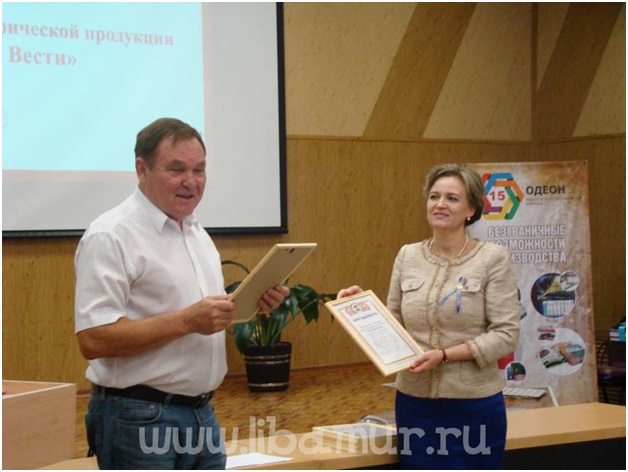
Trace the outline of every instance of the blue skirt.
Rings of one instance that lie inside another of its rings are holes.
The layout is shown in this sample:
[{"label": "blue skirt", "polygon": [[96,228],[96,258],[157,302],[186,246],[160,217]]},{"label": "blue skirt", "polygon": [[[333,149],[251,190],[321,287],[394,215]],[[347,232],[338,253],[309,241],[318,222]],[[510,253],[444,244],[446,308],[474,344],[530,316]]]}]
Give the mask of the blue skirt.
[{"label": "blue skirt", "polygon": [[397,446],[400,469],[501,469],[505,447],[507,422],[504,399],[501,392],[490,397],[477,399],[429,399],[410,396],[397,391],[395,408],[398,433]]}]

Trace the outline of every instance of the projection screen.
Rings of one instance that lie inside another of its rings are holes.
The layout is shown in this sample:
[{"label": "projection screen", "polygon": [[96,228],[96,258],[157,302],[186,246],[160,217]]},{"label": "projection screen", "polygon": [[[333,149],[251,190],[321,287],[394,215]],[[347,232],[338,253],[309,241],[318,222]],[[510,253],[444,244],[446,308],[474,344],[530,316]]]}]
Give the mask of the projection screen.
[{"label": "projection screen", "polygon": [[209,233],[287,233],[282,7],[274,3],[2,3],[2,170],[3,237],[80,235],[93,219],[125,199],[137,187],[133,151],[138,130],[159,117],[176,117],[199,129],[207,145],[208,181],[204,198],[195,212]]}]

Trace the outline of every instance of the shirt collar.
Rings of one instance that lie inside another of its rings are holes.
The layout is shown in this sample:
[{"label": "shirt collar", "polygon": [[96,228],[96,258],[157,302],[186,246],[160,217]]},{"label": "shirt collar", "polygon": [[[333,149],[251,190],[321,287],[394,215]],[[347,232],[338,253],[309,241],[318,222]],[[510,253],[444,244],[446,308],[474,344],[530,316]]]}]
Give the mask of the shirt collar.
[{"label": "shirt collar", "polygon": [[[162,234],[166,224],[170,221],[174,224],[178,226],[176,222],[167,215],[151,202],[142,192],[137,186],[133,195],[138,205],[145,213],[149,220],[158,232]],[[183,222],[185,227],[189,227],[198,225],[198,219],[194,213],[184,218]]]}]

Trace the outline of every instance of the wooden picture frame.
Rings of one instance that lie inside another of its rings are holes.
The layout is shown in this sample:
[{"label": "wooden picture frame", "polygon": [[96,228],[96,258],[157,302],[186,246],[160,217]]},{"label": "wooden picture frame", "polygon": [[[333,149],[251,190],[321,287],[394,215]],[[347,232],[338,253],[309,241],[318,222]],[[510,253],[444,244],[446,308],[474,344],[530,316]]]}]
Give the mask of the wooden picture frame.
[{"label": "wooden picture frame", "polygon": [[237,312],[231,323],[241,323],[249,321],[259,310],[258,304],[260,299],[266,290],[284,282],[314,250],[318,245],[314,243],[302,243],[284,244],[275,244],[258,264],[247,276],[232,294],[228,298],[237,304]]},{"label": "wooden picture frame", "polygon": [[352,453],[364,453],[373,452],[373,449],[378,449],[382,454],[382,448],[390,448],[391,450],[397,446],[397,430],[395,425],[382,425],[373,423],[361,422],[356,423],[324,426],[316,426],[311,430],[318,436],[319,442],[324,446],[330,447],[337,451]]}]

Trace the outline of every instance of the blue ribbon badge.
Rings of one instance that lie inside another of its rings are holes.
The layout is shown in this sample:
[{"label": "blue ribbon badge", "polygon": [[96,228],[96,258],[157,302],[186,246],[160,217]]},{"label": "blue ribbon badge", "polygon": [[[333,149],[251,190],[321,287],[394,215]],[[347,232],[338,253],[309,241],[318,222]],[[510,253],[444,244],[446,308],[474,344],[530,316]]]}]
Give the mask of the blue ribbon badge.
[{"label": "blue ribbon badge", "polygon": [[456,313],[459,314],[461,309],[461,294],[462,290],[466,288],[467,282],[466,277],[462,276],[458,280],[458,282],[453,290],[443,297],[439,303],[439,305],[443,305],[451,296],[456,295]]}]

